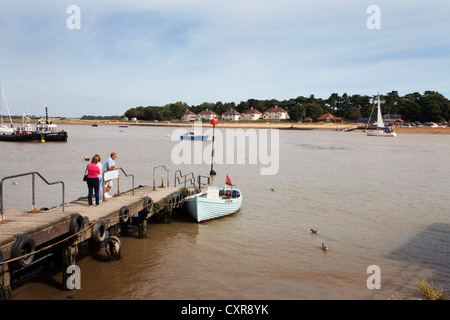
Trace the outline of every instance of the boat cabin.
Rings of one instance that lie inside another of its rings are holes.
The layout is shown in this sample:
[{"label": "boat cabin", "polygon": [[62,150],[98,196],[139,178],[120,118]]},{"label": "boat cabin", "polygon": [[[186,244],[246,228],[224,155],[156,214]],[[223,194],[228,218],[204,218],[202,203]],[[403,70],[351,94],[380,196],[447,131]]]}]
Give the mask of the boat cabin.
[{"label": "boat cabin", "polygon": [[36,130],[30,125],[32,124],[25,123],[24,124],[18,125],[14,130],[14,134],[29,134],[34,132]]},{"label": "boat cabin", "polygon": [[38,121],[37,128],[36,126],[36,131],[40,133],[55,132],[57,131],[57,126],[51,122],[44,122]]}]

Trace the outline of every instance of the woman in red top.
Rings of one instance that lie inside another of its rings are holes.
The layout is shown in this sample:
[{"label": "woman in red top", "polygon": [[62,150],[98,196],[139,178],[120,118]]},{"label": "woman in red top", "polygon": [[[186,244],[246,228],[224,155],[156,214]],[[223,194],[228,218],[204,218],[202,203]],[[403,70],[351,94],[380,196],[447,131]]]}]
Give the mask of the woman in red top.
[{"label": "woman in red top", "polygon": [[96,205],[99,205],[99,178],[98,178],[101,173],[101,170],[97,164],[98,163],[100,159],[99,155],[95,155],[92,160],[91,163],[87,166],[87,170],[88,174],[87,174],[88,196],[88,200],[89,206],[93,205],[92,197],[94,192],[95,192],[95,201]]}]

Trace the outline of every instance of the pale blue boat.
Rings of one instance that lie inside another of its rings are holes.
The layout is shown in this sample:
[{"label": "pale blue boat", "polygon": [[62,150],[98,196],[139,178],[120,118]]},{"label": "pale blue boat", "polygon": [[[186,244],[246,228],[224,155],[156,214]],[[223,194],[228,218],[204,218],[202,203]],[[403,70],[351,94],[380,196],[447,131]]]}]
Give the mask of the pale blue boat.
[{"label": "pale blue boat", "polygon": [[239,189],[228,187],[224,188],[209,186],[206,191],[185,198],[184,202],[190,215],[198,222],[201,222],[226,216],[231,215],[239,211],[242,203],[242,194]]}]

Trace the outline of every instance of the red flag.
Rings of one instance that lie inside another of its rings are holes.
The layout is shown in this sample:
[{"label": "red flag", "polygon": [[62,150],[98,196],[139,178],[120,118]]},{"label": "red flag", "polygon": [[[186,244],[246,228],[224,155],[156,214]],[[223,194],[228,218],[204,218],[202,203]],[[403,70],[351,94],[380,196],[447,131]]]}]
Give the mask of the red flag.
[{"label": "red flag", "polygon": [[226,173],[226,184],[232,186],[232,183],[229,177],[227,171]]}]

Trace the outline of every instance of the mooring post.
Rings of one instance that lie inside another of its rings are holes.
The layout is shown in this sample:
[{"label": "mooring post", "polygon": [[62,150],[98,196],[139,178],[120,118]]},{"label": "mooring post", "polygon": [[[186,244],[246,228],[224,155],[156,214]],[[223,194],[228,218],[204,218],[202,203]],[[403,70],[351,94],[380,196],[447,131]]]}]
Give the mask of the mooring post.
[{"label": "mooring post", "polygon": [[138,226],[138,237],[142,239],[147,237],[147,233],[146,231],[148,224],[147,220],[148,219],[144,218],[140,220]]},{"label": "mooring post", "polygon": [[6,264],[3,264],[0,272],[0,300],[10,300],[12,295],[11,287],[10,283],[11,281],[11,277],[8,263],[4,263]]},{"label": "mooring post", "polygon": [[71,278],[72,274],[67,272],[68,271],[70,266],[72,266],[76,265],[76,260],[78,253],[78,248],[77,241],[76,241],[67,245],[63,250],[62,259],[63,259],[62,264],[63,284],[63,288],[67,290],[71,290],[70,286],[72,286],[67,283],[70,278]]}]

